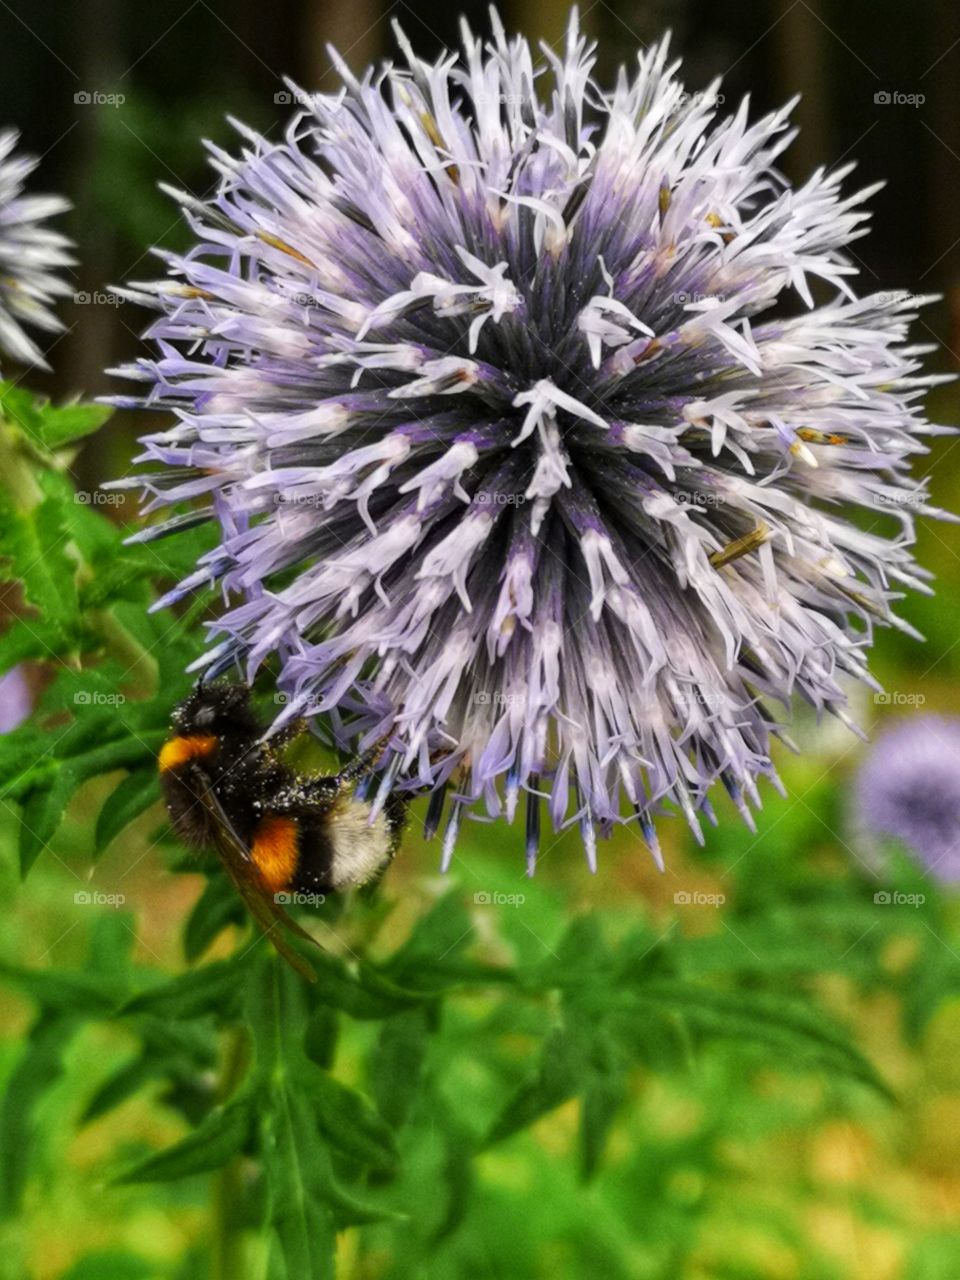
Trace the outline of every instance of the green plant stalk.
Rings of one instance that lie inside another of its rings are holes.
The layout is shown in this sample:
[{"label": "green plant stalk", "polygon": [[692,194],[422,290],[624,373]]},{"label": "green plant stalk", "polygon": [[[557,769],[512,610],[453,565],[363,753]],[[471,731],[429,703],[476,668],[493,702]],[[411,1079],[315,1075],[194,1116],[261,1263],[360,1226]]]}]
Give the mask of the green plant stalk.
[{"label": "green plant stalk", "polygon": [[[245,1280],[246,1270],[242,1234],[234,1226],[238,1206],[243,1196],[243,1155],[238,1155],[229,1160],[214,1178],[211,1210],[212,1228],[212,1259],[211,1280]],[[222,1104],[231,1097],[244,1076],[249,1056],[249,1041],[244,1027],[237,1025],[227,1033],[223,1066],[217,1088],[217,1102]]]}]

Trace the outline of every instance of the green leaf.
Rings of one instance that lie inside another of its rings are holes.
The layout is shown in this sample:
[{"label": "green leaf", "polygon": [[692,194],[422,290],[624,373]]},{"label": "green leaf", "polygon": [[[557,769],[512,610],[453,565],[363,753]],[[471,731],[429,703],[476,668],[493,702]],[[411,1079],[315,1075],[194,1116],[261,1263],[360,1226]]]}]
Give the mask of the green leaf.
[{"label": "green leaf", "polygon": [[536,1073],[521,1086],[503,1109],[487,1135],[483,1145],[489,1146],[527,1128],[577,1094],[583,1078],[582,1071],[585,1056],[583,1041],[566,1027],[556,1029],[547,1037]]},{"label": "green leaf", "polygon": [[309,1059],[324,1070],[328,1070],[332,1067],[335,1056],[340,1027],[340,1018],[337,1012],[328,1005],[321,1004],[312,1010],[304,1030],[303,1041],[304,1052]]},{"label": "green leaf", "polygon": [[261,1151],[269,1192],[268,1218],[275,1232],[289,1280],[334,1280],[335,1227],[333,1209],[326,1194],[332,1178],[327,1155],[311,1133],[311,1116],[306,1101],[294,1089],[282,1088],[274,1099],[274,1105],[262,1115]]},{"label": "green leaf", "polygon": [[254,1040],[256,1059],[254,1089],[265,1103],[260,1110],[260,1150],[268,1191],[268,1215],[289,1280],[333,1280],[335,1239],[333,1211],[328,1196],[333,1180],[328,1153],[318,1139],[310,1103],[295,1078],[308,1062],[290,1029],[304,1013],[303,984],[274,956],[265,956],[257,966],[248,989],[247,1012]]},{"label": "green leaf", "polygon": [[14,985],[25,995],[32,999],[44,1010],[83,1017],[101,1017],[109,1015],[123,997],[125,984],[122,974],[115,976],[80,972],[28,969],[0,962],[0,977]]},{"label": "green leaf", "polygon": [[35,1114],[38,1105],[64,1073],[64,1055],[80,1024],[77,1018],[47,1012],[32,1028],[22,1053],[8,1081],[0,1106],[0,1146],[5,1156],[0,1162],[0,1216],[9,1217],[18,1211],[37,1145],[38,1131]]},{"label": "green leaf", "polygon": [[95,847],[97,854],[101,854],[117,836],[159,798],[156,768],[144,767],[128,774],[118,784],[105,801],[98,816],[95,831]]},{"label": "green leaf", "polygon": [[453,890],[440,899],[429,912],[418,921],[409,939],[390,959],[383,969],[393,982],[412,989],[423,990],[442,989],[457,982],[462,975],[459,966],[459,953],[469,945],[473,936],[473,925],[459,890]]},{"label": "green leaf", "polygon": [[241,900],[230,880],[225,874],[213,873],[208,877],[203,892],[189,915],[184,930],[184,955],[189,964],[198,960],[221,932],[230,924],[244,924],[244,912]]},{"label": "green leaf", "polygon": [[157,1073],[158,1068],[150,1057],[141,1055],[117,1069],[97,1089],[84,1109],[80,1119],[81,1126],[90,1123],[119,1106],[131,1097]]},{"label": "green leaf", "polygon": [[312,1104],[319,1130],[334,1147],[360,1164],[376,1169],[390,1169],[396,1163],[397,1151],[391,1128],[363,1095],[336,1080],[318,1067],[297,1074]]},{"label": "green leaf", "polygon": [[57,407],[24,388],[4,381],[0,386],[0,411],[8,421],[17,424],[33,444],[49,451],[54,451],[94,433],[111,417],[111,407],[94,404],[70,403]]},{"label": "green leaf", "polygon": [[109,1250],[89,1255],[77,1262],[62,1276],[62,1280],[155,1280],[157,1274],[154,1264],[135,1254],[119,1251]]},{"label": "green leaf", "polygon": [[22,803],[20,819],[20,836],[19,851],[21,875],[26,877],[37,858],[47,847],[61,823],[70,800],[82,782],[78,771],[64,766],[50,778],[49,785],[38,787],[29,792]]},{"label": "green leaf", "polygon": [[248,975],[252,953],[242,952],[225,961],[215,961],[160,984],[128,1001],[118,1012],[122,1016],[132,1016],[146,1013],[158,1018],[175,1019],[190,1019],[211,1014],[227,1017],[242,997]]},{"label": "green leaf", "polygon": [[47,493],[35,506],[25,509],[18,508],[10,494],[0,489],[0,581],[19,582],[26,602],[35,607],[46,624],[56,629],[67,645],[75,629],[77,613],[76,562],[69,554],[69,532],[66,522],[66,504],[71,501],[69,487],[63,478],[47,472],[40,475],[41,488]]},{"label": "green leaf", "polygon": [[381,1030],[370,1065],[370,1078],[378,1110],[394,1128],[398,1128],[405,1122],[413,1107],[421,1085],[421,1078],[429,1040],[429,1024],[427,1012],[421,1008],[401,1013],[385,1022]]},{"label": "green leaf", "polygon": [[625,995],[622,1000],[615,996],[603,1003],[616,1004],[632,1019],[645,1008],[685,1022],[695,1036],[745,1041],[773,1048],[784,1065],[818,1066],[857,1080],[890,1097],[889,1088],[841,1030],[833,1026],[821,1010],[814,1005],[759,991],[724,992],[696,984],[666,979],[656,979]]},{"label": "green leaf", "polygon": [[581,1176],[586,1180],[592,1178],[599,1169],[613,1122],[627,1095],[627,1077],[626,1066],[614,1038],[602,1030],[593,1039],[582,1094],[579,1142],[580,1150]]},{"label": "green leaf", "polygon": [[[54,623],[50,623],[40,618],[32,617],[28,620],[23,618],[14,619],[0,638],[0,675],[27,661],[47,661],[56,656],[63,645],[64,631]],[[85,652],[94,645],[91,637],[84,641],[77,640],[77,648]]]},{"label": "green leaf", "polygon": [[422,992],[403,989],[363,963],[358,964],[354,973],[343,960],[327,952],[311,953],[311,962],[318,976],[316,991],[318,999],[332,1007],[340,1010],[359,1020],[380,1020],[411,1007],[422,1005],[427,997]]},{"label": "green leaf", "polygon": [[142,1160],[121,1174],[115,1181],[121,1183],[146,1182],[165,1182],[212,1171],[221,1167],[245,1148],[252,1135],[256,1110],[255,1098],[243,1094],[222,1107],[218,1107],[191,1133],[179,1143],[157,1154]]}]

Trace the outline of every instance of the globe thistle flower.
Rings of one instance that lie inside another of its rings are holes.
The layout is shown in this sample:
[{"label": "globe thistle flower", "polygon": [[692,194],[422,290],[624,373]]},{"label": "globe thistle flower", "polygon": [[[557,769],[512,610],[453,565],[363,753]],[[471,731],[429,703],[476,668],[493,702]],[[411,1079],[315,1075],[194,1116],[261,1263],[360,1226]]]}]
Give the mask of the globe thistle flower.
[{"label": "globe thistle flower", "polygon": [[50,309],[50,303],[71,291],[57,274],[60,269],[72,265],[68,238],[42,225],[46,219],[67,209],[70,203],[59,196],[27,196],[22,193],[25,180],[39,162],[31,157],[13,155],[19,134],[9,129],[0,134],[0,351],[20,362],[49,368],[35,340],[24,331],[25,324],[52,334],[61,331],[64,326]]},{"label": "globe thistle flower", "polygon": [[960,719],[929,715],[905,719],[883,733],[861,766],[854,785],[854,819],[861,843],[884,836],[902,842],[936,879],[946,884],[960,880]]},{"label": "globe thistle flower", "polygon": [[[597,834],[634,819],[659,860],[653,816],[674,805],[698,835],[712,785],[722,783],[748,822],[760,775],[776,781],[769,740],[780,731],[770,704],[795,695],[844,717],[843,673],[868,681],[865,653],[875,622],[897,624],[890,604],[925,578],[911,559],[913,515],[930,510],[907,465],[925,431],[917,348],[906,344],[918,298],[855,295],[846,245],[864,233],[866,192],[842,194],[849,165],[790,189],[775,164],[792,137],[788,107],[750,124],[747,106],[718,119],[715,83],[702,96],[685,94],[664,40],[605,92],[591,77],[595,54],[572,16],[563,56],[544,47],[541,67],[524,39],[508,39],[495,13],[487,44],[463,27],[463,53],[423,62],[396,31],[407,64],[355,76],[338,60],[342,91],[309,98],[278,143],[238,126],[245,148],[239,158],[210,147],[221,182],[209,202],[178,194],[198,241],[187,255],[164,254],[170,279],[129,289],[162,314],[148,329],[159,354],[119,371],[147,384],[145,395],[117,402],[175,412],[177,424],[145,439],[147,511],[189,500],[201,507],[137,535],[148,538],[200,517],[218,520],[223,538],[174,594],[218,583],[226,601],[203,665],[211,675],[241,660],[250,677],[273,654],[288,701],[281,718],[321,712],[345,742],[391,734],[377,803],[394,787],[430,789],[428,833],[447,815],[443,861],[448,864],[463,813],[513,820],[522,800],[530,870],[537,854],[544,801],[555,829],[579,822],[591,866]],[[854,508],[893,514],[897,537],[849,519]],[[545,68],[555,87],[538,91]]]}]

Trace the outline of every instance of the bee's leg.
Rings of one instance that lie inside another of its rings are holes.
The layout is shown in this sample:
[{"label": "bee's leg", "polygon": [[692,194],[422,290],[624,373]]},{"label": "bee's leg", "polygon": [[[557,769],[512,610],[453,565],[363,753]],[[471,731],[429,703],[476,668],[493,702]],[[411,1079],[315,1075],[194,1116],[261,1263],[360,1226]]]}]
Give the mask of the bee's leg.
[{"label": "bee's leg", "polygon": [[343,769],[335,778],[339,791],[343,791],[348,789],[375,769],[386,749],[392,734],[388,734],[382,738],[369,749]]},{"label": "bee's leg", "polygon": [[387,798],[384,807],[384,811],[391,836],[391,845],[390,854],[391,858],[396,854],[399,848],[406,824],[406,818],[410,797],[397,792],[391,792]]},{"label": "bee's leg", "polygon": [[295,777],[292,781],[274,792],[270,798],[269,809],[272,814],[299,817],[319,810],[325,812],[332,808],[340,792],[338,776],[325,776]]},{"label": "bee's leg", "polygon": [[284,726],[265,741],[265,746],[272,751],[280,751],[303,735],[308,730],[308,724],[305,718],[300,717]]}]

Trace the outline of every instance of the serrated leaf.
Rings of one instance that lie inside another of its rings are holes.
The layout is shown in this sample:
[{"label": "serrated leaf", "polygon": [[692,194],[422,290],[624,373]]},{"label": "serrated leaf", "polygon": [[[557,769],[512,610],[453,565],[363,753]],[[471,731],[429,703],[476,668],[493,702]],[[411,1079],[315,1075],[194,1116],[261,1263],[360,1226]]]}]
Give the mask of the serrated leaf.
[{"label": "serrated leaf", "polygon": [[[22,618],[14,619],[0,638],[0,675],[27,661],[47,661],[58,656],[66,641],[66,634],[62,628],[41,618],[32,617],[29,621]],[[83,638],[77,637],[74,646],[77,652],[84,653],[94,646],[91,637]]]},{"label": "serrated leaf", "polygon": [[77,615],[76,562],[69,554],[69,531],[66,524],[66,504],[72,499],[63,479],[46,472],[40,475],[41,486],[47,492],[37,504],[25,509],[18,508],[11,496],[0,489],[0,579],[20,583],[25,601],[36,608],[41,618],[49,625],[55,625],[68,635]]},{"label": "serrated leaf", "polygon": [[100,429],[111,416],[113,410],[107,406],[76,402],[57,407],[25,388],[5,381],[0,386],[0,412],[8,421],[16,424],[34,445],[52,452],[85,437]]}]

